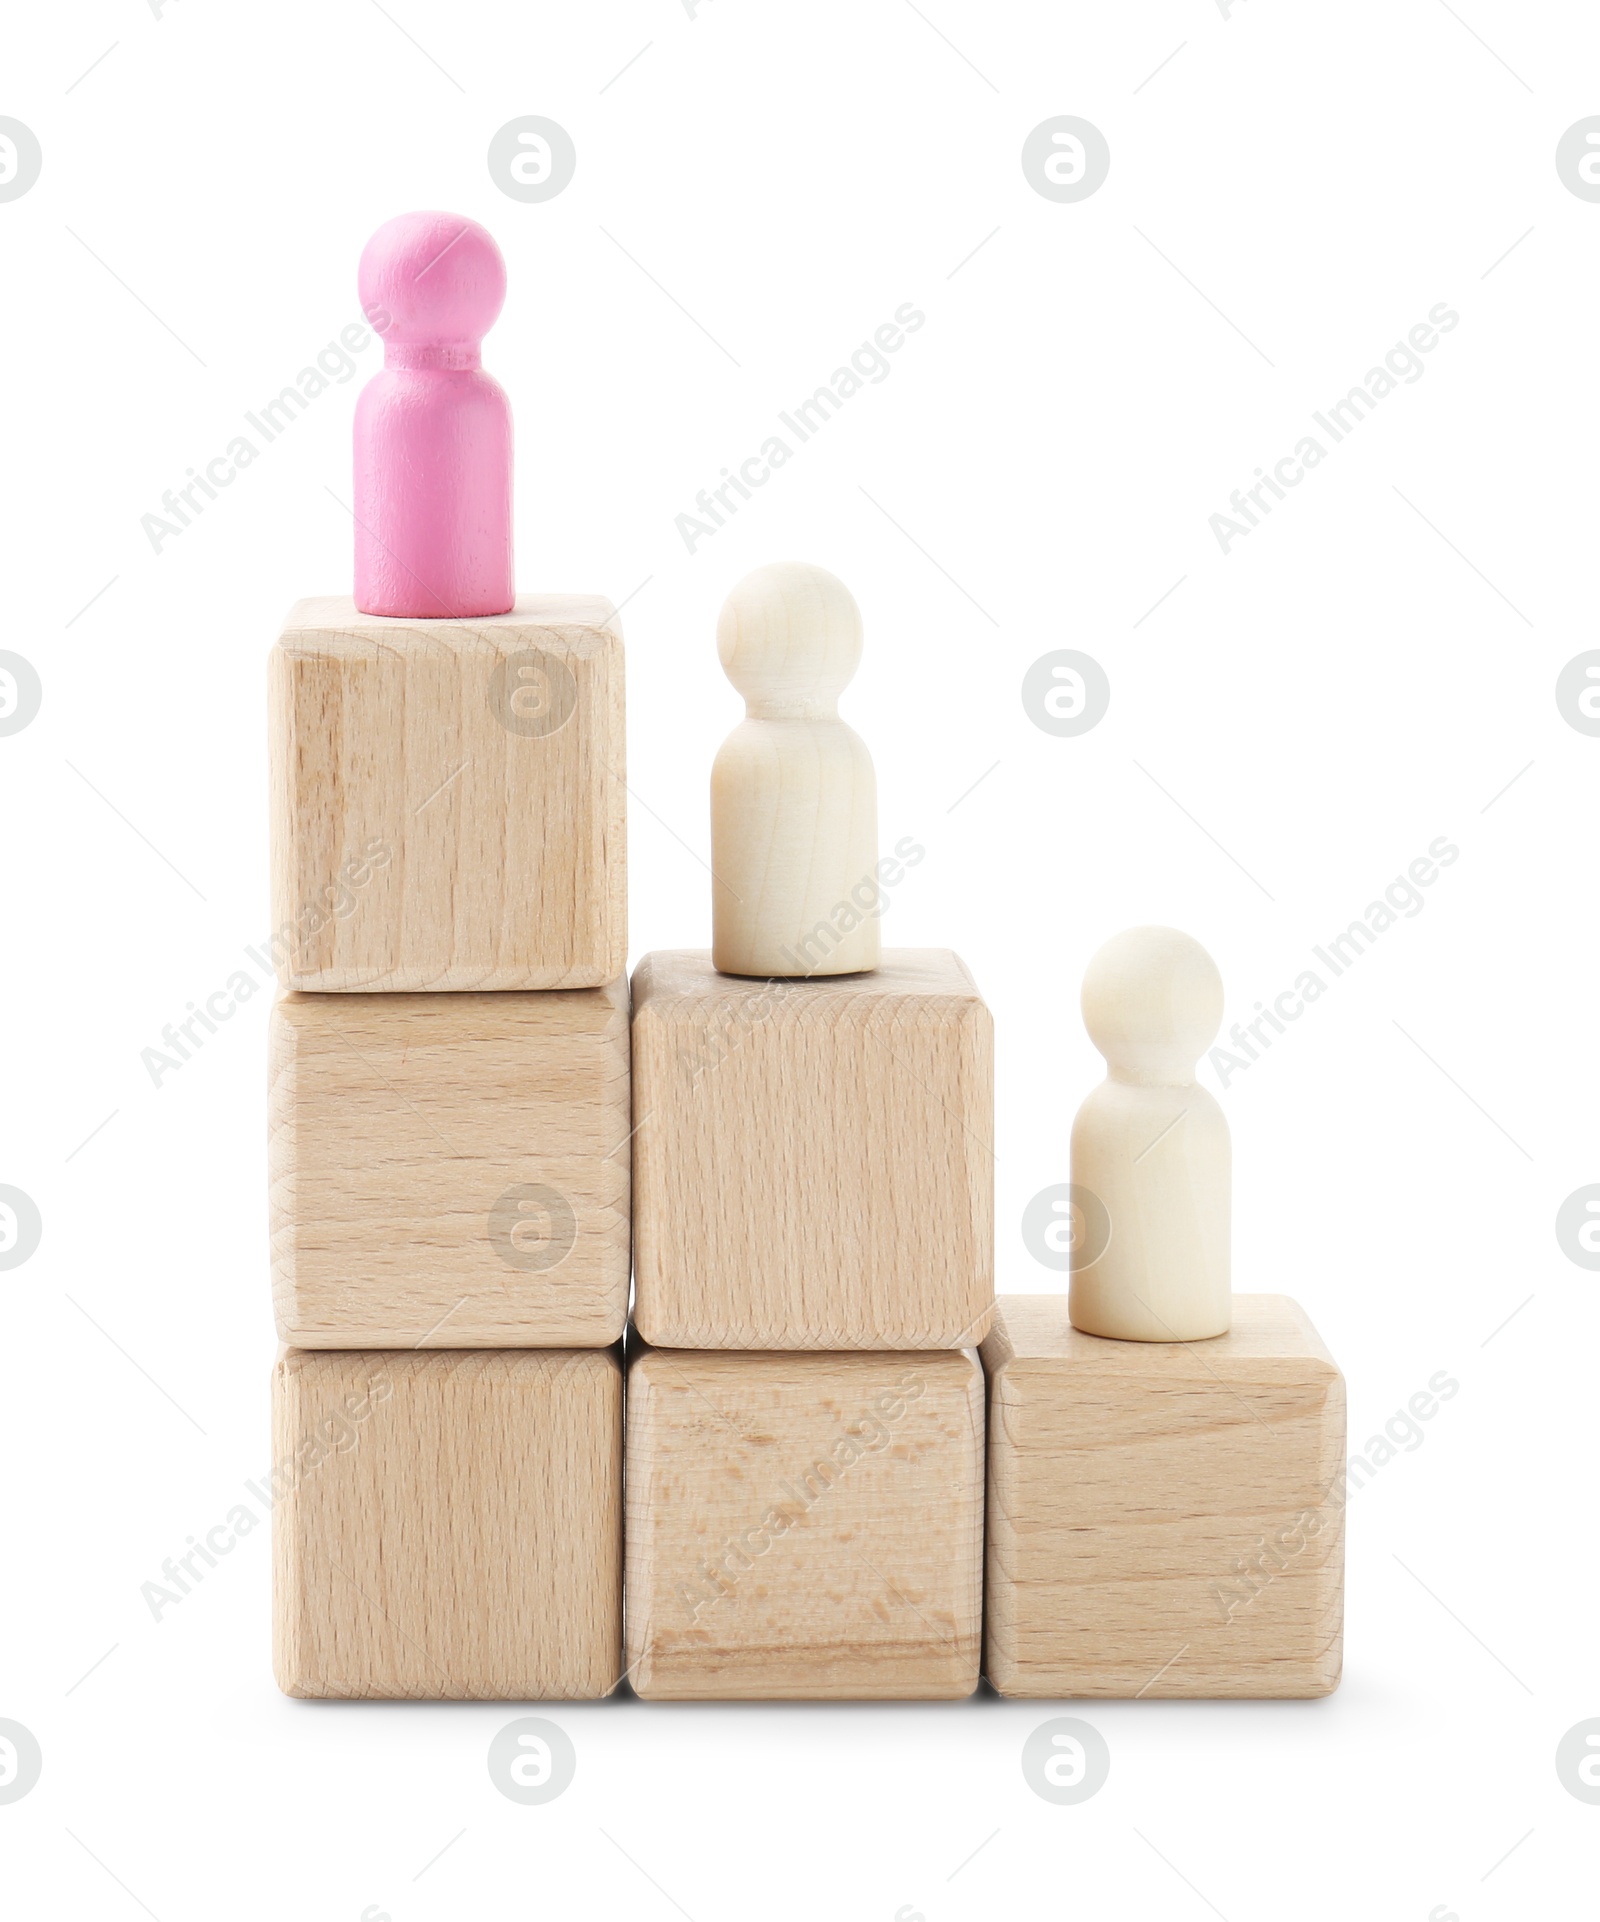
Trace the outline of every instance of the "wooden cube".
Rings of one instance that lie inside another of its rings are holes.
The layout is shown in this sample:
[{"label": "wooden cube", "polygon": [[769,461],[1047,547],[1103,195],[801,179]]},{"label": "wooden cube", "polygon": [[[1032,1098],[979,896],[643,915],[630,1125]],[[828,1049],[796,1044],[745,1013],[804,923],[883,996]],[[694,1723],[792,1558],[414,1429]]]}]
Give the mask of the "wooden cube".
[{"label": "wooden cube", "polygon": [[818,1355],[673,1352],[640,1346],[629,1362],[626,1525],[627,1657],[634,1690],[647,1699],[958,1698],[976,1688],[980,1645],[984,1405],[981,1369],[972,1351]]},{"label": "wooden cube", "polygon": [[1070,1327],[1065,1296],[1002,1296],[983,1354],[990,1390],[986,1676],[1000,1694],[1025,1697],[1308,1697],[1329,1694],[1339,1680],[1342,1653],[1345,1402],[1343,1378],[1303,1311],[1287,1296],[1235,1296],[1229,1334],[1187,1343],[1122,1342],[1083,1334]]},{"label": "wooden cube", "polygon": [[620,1681],[622,1379],[616,1351],[516,1351],[416,1353],[286,1352],[274,1374],[274,1666],[280,1687],[291,1696],[341,1698],[568,1699],[606,1696]]},{"label": "wooden cube", "polygon": [[889,950],[873,974],[768,982],[718,975],[705,952],[658,952],[643,958],[634,975],[636,1323],[646,1341],[684,1349],[833,1350],[951,1349],[981,1339],[993,1302],[993,1022],[969,974],[956,955],[942,950]]},{"label": "wooden cube", "polygon": [[303,600],[292,611],[270,661],[273,956],[284,987],[310,991],[511,990],[601,986],[626,971],[626,914],[623,653],[620,628],[606,601],[579,597],[522,598],[510,614],[466,621],[393,619],[359,613],[347,597]]},{"label": "wooden cube", "polygon": [[626,1319],[629,1273],[629,1042],[626,982],[604,988],[536,993],[282,996],[272,1013],[269,1160],[273,1282],[279,1334],[290,1346],[312,1348],[602,1347],[619,1339]]}]

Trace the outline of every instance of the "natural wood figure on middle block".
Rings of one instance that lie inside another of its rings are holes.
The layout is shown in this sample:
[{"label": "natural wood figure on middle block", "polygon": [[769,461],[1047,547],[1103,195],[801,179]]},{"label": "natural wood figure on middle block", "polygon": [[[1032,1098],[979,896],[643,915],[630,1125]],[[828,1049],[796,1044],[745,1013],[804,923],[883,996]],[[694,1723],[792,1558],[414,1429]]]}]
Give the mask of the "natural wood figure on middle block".
[{"label": "natural wood figure on middle block", "polygon": [[720,614],[717,637],[722,667],[747,702],[747,718],[725,741],[714,762],[711,787],[714,964],[726,973],[767,978],[809,978],[870,970],[878,964],[882,893],[878,871],[876,789],[872,759],[863,741],[838,716],[837,701],[859,662],[863,633],[856,603],[841,581],[817,566],[778,562],[750,573],[733,588]]},{"label": "natural wood figure on middle block", "polygon": [[991,1018],[965,966],[946,950],[889,950],[875,973],[802,982],[737,980],[716,972],[705,952],[658,952],[641,960],[633,981],[635,1320],[645,1340],[672,1348],[784,1350],[933,1349],[976,1342],[987,1329],[993,1298],[993,1083]]},{"label": "natural wood figure on middle block", "polygon": [[626,982],[602,988],[528,994],[284,995],[273,1011],[270,1033],[270,1209],[274,1290],[280,1336],[298,1348],[600,1347],[619,1339],[626,1316],[629,1274],[629,1032]]},{"label": "natural wood figure on middle block", "polygon": [[978,1683],[983,1515],[983,1382],[972,1352],[804,1355],[671,1352],[642,1346],[630,1361],[628,1380],[626,1530],[627,1655],[632,1686],[645,1699],[955,1698],[970,1694]]}]

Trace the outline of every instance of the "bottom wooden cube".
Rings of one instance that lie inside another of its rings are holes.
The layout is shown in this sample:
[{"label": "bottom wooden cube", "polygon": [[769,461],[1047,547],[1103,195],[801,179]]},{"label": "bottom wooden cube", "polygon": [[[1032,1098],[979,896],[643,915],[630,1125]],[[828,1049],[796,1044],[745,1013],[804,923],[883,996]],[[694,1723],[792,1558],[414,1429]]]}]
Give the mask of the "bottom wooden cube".
[{"label": "bottom wooden cube", "polygon": [[628,1384],[626,1542],[627,1654],[631,1684],[645,1698],[957,1698],[977,1687],[980,1650],[984,1401],[981,1368],[972,1351],[828,1354],[703,1353],[641,1347],[630,1362]]},{"label": "bottom wooden cube", "polygon": [[510,1350],[367,1352],[289,1350],[281,1355],[274,1375],[274,1665],[280,1688],[298,1697],[500,1699],[566,1699],[604,1696],[620,1680],[622,1377],[616,1352]]},{"label": "bottom wooden cube", "polygon": [[1171,1344],[1100,1339],[1071,1328],[1065,1296],[1003,1296],[982,1353],[990,1384],[986,1676],[1001,1694],[1025,1697],[1311,1697],[1330,1693],[1339,1681],[1342,1654],[1345,1407],[1343,1378],[1303,1311],[1286,1296],[1235,1296],[1231,1332],[1217,1339]]}]

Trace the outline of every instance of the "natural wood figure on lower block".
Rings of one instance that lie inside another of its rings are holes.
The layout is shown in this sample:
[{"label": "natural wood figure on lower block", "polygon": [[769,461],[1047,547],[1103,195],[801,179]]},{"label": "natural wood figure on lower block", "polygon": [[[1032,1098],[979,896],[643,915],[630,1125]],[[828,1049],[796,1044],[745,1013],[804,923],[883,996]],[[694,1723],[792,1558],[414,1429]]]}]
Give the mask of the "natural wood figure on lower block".
[{"label": "natural wood figure on lower block", "polygon": [[719,975],[705,952],[659,952],[644,957],[634,974],[635,1320],[645,1340],[676,1348],[828,1351],[955,1348],[982,1338],[993,1301],[993,1030],[989,1012],[960,958],[945,950],[888,950],[874,973],[801,981],[752,981]]},{"label": "natural wood figure on lower block", "polygon": [[978,1681],[983,1503],[983,1381],[977,1357],[969,1352],[821,1355],[676,1352],[639,1347],[628,1375],[626,1569],[628,1674],[637,1694],[650,1699],[959,1698],[972,1693]]},{"label": "natural wood figure on lower block", "polygon": [[1307,1697],[1325,1695],[1338,1685],[1342,1654],[1345,1409],[1344,1379],[1302,1310],[1286,1296],[1234,1296],[1231,1332],[1215,1339],[1182,1343],[1106,1340],[1073,1329],[1064,1296],[1002,1296],[982,1354],[990,1389],[986,1676],[1000,1694],[1023,1697]]},{"label": "natural wood figure on lower block", "polygon": [[280,1337],[297,1348],[603,1346],[620,1338],[626,1315],[629,1274],[629,1038],[626,982],[604,988],[543,993],[283,996],[272,1016],[269,1159],[274,1291]]},{"label": "natural wood figure on lower block", "polygon": [[1107,1077],[1080,1106],[1071,1133],[1071,1183],[1084,1234],[1073,1246],[1069,1309],[1074,1326],[1087,1333],[1120,1340],[1181,1341],[1216,1338],[1230,1328],[1231,1138],[1220,1104],[1195,1078],[1195,1065],[1218,1031],[1224,1004],[1222,979],[1211,957],[1192,937],[1172,928],[1140,925],[1112,938],[1092,957],[1082,987],[1082,1010],[1090,1037],[1107,1061]]},{"label": "natural wood figure on lower block", "polygon": [[281,984],[305,991],[485,991],[599,986],[627,967],[623,643],[610,603],[591,596],[522,597],[511,612],[468,620],[389,618],[358,612],[348,596],[298,602],[270,659],[273,949]]},{"label": "natural wood figure on lower block", "polygon": [[621,1678],[621,1371],[615,1351],[513,1351],[413,1353],[285,1352],[274,1374],[274,1663],[279,1686],[293,1696],[342,1698],[575,1699],[608,1695]]}]

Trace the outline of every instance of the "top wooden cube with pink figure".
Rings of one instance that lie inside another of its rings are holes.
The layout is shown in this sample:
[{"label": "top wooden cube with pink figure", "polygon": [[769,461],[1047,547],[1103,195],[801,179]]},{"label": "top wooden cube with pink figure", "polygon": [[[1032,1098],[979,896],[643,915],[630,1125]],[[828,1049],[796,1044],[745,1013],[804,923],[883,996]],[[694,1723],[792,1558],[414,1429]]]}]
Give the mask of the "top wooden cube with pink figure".
[{"label": "top wooden cube with pink figure", "polygon": [[462,216],[424,211],[391,219],[368,241],[358,272],[363,310],[385,344],[385,365],[358,397],[354,426],[354,596],[304,600],[293,609],[270,662],[274,951],[282,984],[307,991],[542,990],[606,985],[624,973],[626,949],[623,639],[612,603],[599,597],[515,594],[512,561],[512,425],[507,395],[481,365],[481,342],[506,298],[506,266],[490,233]]}]

